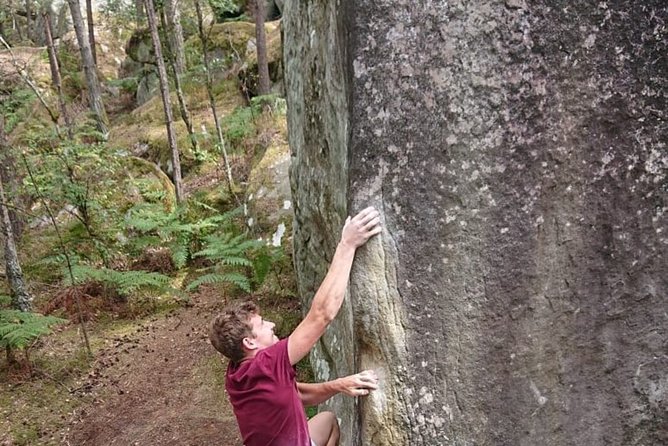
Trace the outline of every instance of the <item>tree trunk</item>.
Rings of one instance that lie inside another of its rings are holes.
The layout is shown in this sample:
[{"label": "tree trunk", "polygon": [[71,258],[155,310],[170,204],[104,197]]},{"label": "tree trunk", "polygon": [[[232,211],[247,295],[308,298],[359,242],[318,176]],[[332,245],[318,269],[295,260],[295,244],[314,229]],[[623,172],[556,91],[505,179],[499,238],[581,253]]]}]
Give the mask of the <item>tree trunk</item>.
[{"label": "tree trunk", "polygon": [[165,0],[164,3],[167,21],[170,31],[169,33],[166,32],[171,50],[178,74],[184,74],[186,67],[183,31],[181,23],[179,0]]},{"label": "tree trunk", "polygon": [[32,9],[31,0],[25,0],[26,20],[26,38],[31,41],[32,35]]},{"label": "tree trunk", "polygon": [[92,4],[92,0],[86,0],[86,10],[87,20],[88,36],[93,60],[96,66],[97,64],[96,41],[95,37],[94,28],[94,22]]},{"label": "tree trunk", "polygon": [[18,242],[21,238],[24,228],[26,220],[25,214],[19,211],[29,207],[29,197],[25,194],[21,194],[21,180],[17,172],[15,159],[13,154],[6,141],[6,136],[4,133],[4,117],[0,116],[0,181],[4,181],[5,189],[5,198],[8,202],[12,202],[15,205],[8,209],[10,219],[15,240]]},{"label": "tree trunk", "polygon": [[146,18],[145,16],[144,1],[142,0],[134,0],[136,17],[136,27],[139,28],[143,26]]},{"label": "tree trunk", "polygon": [[267,52],[267,46],[265,32],[265,5],[264,0],[254,0],[255,6],[256,43],[258,70],[258,95],[265,95],[270,93],[270,81],[268,69]]},{"label": "tree trunk", "polygon": [[[15,238],[6,195],[4,191],[4,175],[0,175],[0,224],[4,238],[4,250],[6,266],[6,275],[11,290],[12,306],[22,311],[30,311],[32,299],[27,290],[23,279],[23,275],[17,251]],[[4,119],[0,117],[0,150],[4,156],[9,149],[7,145],[4,130]]]},{"label": "tree trunk", "polygon": [[229,190],[232,196],[236,196],[234,192],[234,184],[227,152],[226,145],[216,108],[216,101],[212,86],[212,79],[209,62],[208,49],[208,39],[204,32],[203,17],[199,0],[194,0],[197,16],[199,37],[202,44],[203,55],[203,59],[206,75],[206,87],[210,105],[215,125],[219,143],[222,153],[227,176]]},{"label": "tree trunk", "polygon": [[12,13],[12,24],[13,28],[17,33],[19,41],[23,40],[23,34],[17,18],[17,14],[16,13]]},{"label": "tree trunk", "polygon": [[[173,75],[175,88],[179,105],[179,110],[182,120],[186,126],[193,151],[196,153],[200,150],[197,141],[194,130],[194,126],[186,103],[181,84],[180,74],[176,63],[173,48],[170,39],[165,40],[166,54],[166,58],[168,61]],[[170,35],[173,30],[168,24],[166,10],[163,8],[160,15],[161,23],[166,35]]]},{"label": "tree trunk", "polygon": [[95,117],[98,131],[102,134],[105,139],[108,137],[108,122],[101,94],[101,90],[93,57],[88,37],[84,31],[84,27],[79,0],[67,0],[71,12],[72,20],[80,50],[86,79],[88,93],[89,105]]},{"label": "tree trunk", "polygon": [[171,156],[173,172],[173,180],[175,187],[176,199],[179,204],[183,199],[182,180],[181,175],[180,160],[174,128],[171,103],[169,89],[169,83],[162,53],[160,40],[157,27],[157,20],[153,0],[145,0],[145,6],[157,64],[161,94],[166,122],[168,141],[171,152]]},{"label": "tree trunk", "polygon": [[51,16],[49,12],[44,12],[43,15],[45,26],[45,32],[47,43],[47,48],[53,84],[56,90],[58,97],[59,108],[65,122],[69,139],[73,139],[73,129],[66,105],[64,95],[62,90],[62,86],[59,63],[56,50],[53,41],[53,36],[51,23]]}]

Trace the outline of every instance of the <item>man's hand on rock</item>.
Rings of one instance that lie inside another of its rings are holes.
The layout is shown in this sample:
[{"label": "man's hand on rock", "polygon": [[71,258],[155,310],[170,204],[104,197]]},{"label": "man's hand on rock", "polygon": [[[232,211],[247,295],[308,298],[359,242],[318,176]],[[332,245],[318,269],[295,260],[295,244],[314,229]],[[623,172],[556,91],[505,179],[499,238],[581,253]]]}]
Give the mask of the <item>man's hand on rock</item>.
[{"label": "man's hand on rock", "polygon": [[337,380],[340,387],[340,392],[352,397],[361,396],[367,396],[372,390],[376,390],[378,387],[378,379],[375,372],[372,370],[365,370],[365,371],[352,375],[341,378]]},{"label": "man's hand on rock", "polygon": [[342,229],[341,243],[356,248],[361,246],[371,237],[381,232],[380,219],[380,214],[374,207],[368,207],[353,217],[347,217],[343,230]]}]

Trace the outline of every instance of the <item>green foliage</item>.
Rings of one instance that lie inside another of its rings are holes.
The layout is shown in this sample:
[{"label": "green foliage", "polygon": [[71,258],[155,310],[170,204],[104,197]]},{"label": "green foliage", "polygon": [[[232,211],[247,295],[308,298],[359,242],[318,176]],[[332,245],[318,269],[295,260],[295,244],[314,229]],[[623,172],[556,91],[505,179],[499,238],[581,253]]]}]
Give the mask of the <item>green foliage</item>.
[{"label": "green foliage", "polygon": [[[75,283],[69,285],[76,285],[91,281],[101,282],[113,287],[122,295],[127,296],[141,289],[151,289],[159,292],[163,292],[172,290],[170,286],[170,277],[155,272],[137,271],[116,271],[112,269],[104,268],[97,268],[85,265],[73,265],[72,270]],[[69,271],[63,271],[64,278],[69,278]]]},{"label": "green foliage", "polygon": [[0,347],[12,349],[24,349],[28,347],[37,339],[41,336],[50,333],[50,328],[55,325],[67,322],[66,320],[51,316],[44,316],[38,313],[24,312],[16,310],[0,310]]},{"label": "green foliage", "polygon": [[226,283],[230,283],[235,285],[247,292],[251,292],[251,286],[247,277],[240,273],[208,273],[191,282],[186,289],[189,291],[193,291],[203,284]]},{"label": "green foliage", "polygon": [[[203,259],[206,266],[198,270],[202,275],[187,285],[187,290],[191,291],[203,284],[222,283],[231,283],[243,290],[250,292],[257,281],[256,277],[264,277],[268,268],[266,264],[272,259],[257,255],[260,275],[254,274],[256,264],[254,253],[259,252],[265,244],[258,241],[249,239],[245,233],[241,233],[234,219],[242,210],[238,209],[221,214],[210,207],[194,201],[190,207],[183,205],[168,213],[161,205],[146,203],[136,206],[127,214],[126,225],[130,232],[131,244],[139,251],[152,246],[169,248],[174,265],[181,269],[194,259]],[[204,217],[201,213],[209,213]]]},{"label": "green foliage", "polygon": [[[118,230],[122,210],[117,203],[127,197],[125,193],[127,177],[119,174],[123,167],[124,153],[108,149],[104,144],[85,144],[68,141],[55,145],[32,144],[26,152],[26,161],[30,168],[32,176],[24,175],[24,193],[32,196],[33,201],[42,205],[46,202],[61,224],[65,221],[76,221],[76,225],[68,225],[67,241],[68,245],[66,249],[83,254],[88,253],[106,261],[110,244],[114,243],[114,237]],[[46,215],[46,209],[38,207],[36,211]]]},{"label": "green foliage", "polygon": [[234,147],[239,146],[244,140],[255,132],[254,118],[261,112],[261,108],[257,105],[249,107],[238,107],[229,115],[222,119],[221,123],[225,133],[225,139]]},{"label": "green foliage", "polygon": [[251,98],[251,106],[255,107],[257,110],[261,110],[262,108],[267,107],[271,109],[272,113],[280,115],[286,115],[287,111],[287,104],[286,99],[276,94],[269,94],[265,95],[258,96]]},{"label": "green foliage", "polygon": [[118,87],[127,93],[134,95],[136,94],[138,86],[138,79],[135,75],[135,77],[129,77],[118,79],[114,79],[107,81],[109,85],[114,87]]},{"label": "green foliage", "polygon": [[36,98],[35,94],[29,89],[13,89],[8,96],[2,95],[2,99],[0,102],[0,115],[4,116],[5,120],[5,132],[10,134],[23,119],[22,112],[25,106],[31,104]]},{"label": "green foliage", "polygon": [[[174,265],[178,268],[184,267],[195,250],[199,249],[202,239],[217,230],[230,224],[233,217],[238,214],[239,210],[221,214],[215,213],[207,218],[195,213],[185,205],[178,207],[173,212],[166,212],[162,205],[151,203],[143,203],[131,209],[126,220],[126,227],[134,232],[132,240],[132,244],[139,250],[151,246],[160,246],[170,248]],[[200,203],[195,203],[201,207],[206,206]]]},{"label": "green foliage", "polygon": [[221,234],[217,234],[206,237],[204,241],[204,249],[194,253],[192,257],[201,257],[213,262],[214,266],[203,269],[207,273],[189,284],[187,289],[192,290],[204,283],[232,283],[247,292],[251,292],[251,284],[247,276],[234,271],[244,267],[252,270],[253,262],[247,257],[247,253],[261,246],[261,242],[247,239],[245,234],[234,235],[231,231]]},{"label": "green foliage", "polygon": [[270,109],[273,114],[280,115],[285,115],[287,112],[287,107],[285,99],[275,94],[270,94],[251,98],[251,106],[238,107],[221,121],[225,134],[225,138],[233,147],[237,147],[256,132],[256,125],[255,121],[258,116],[262,114],[263,109]]},{"label": "green foliage", "polygon": [[[231,232],[224,233],[212,235],[205,238],[203,249],[193,254],[193,257],[199,257],[207,259],[213,266],[201,269],[205,274],[189,284],[187,290],[193,290],[205,283],[232,283],[247,292],[251,292],[258,283],[258,276],[264,278],[267,269],[262,262],[253,262],[254,254],[261,251],[265,244],[261,241],[248,239],[246,234],[235,234]],[[255,269],[257,264],[260,269]]]},{"label": "green foliage", "polygon": [[119,0],[102,0],[99,4],[99,11],[107,25],[113,28],[128,28],[130,25],[135,23],[137,19],[135,3],[131,1]]},{"label": "green foliage", "polygon": [[9,307],[11,304],[11,297],[7,295],[0,295],[0,308],[5,307]]},{"label": "green foliage", "polygon": [[210,6],[216,17],[218,22],[222,21],[239,16],[242,12],[245,5],[246,1],[241,0],[208,0]]}]

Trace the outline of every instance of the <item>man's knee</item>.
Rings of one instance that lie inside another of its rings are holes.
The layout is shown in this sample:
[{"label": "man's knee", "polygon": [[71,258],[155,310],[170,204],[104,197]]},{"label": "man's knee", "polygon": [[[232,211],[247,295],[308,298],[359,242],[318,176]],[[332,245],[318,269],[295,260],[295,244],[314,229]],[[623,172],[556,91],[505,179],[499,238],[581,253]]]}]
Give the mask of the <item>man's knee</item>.
[{"label": "man's knee", "polygon": [[340,433],[338,421],[334,413],[330,411],[325,411],[319,413],[310,420],[309,421],[309,429],[311,437],[317,446],[324,446],[337,445],[340,437]]}]

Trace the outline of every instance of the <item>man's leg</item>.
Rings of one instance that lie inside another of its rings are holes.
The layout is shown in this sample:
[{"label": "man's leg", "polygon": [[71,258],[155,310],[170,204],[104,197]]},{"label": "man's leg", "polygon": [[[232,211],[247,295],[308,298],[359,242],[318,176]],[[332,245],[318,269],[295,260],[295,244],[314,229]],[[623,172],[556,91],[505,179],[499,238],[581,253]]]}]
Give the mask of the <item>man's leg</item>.
[{"label": "man's leg", "polygon": [[340,432],[337,419],[333,412],[326,411],[317,414],[308,421],[309,434],[312,440],[315,442],[316,446],[338,446]]}]

